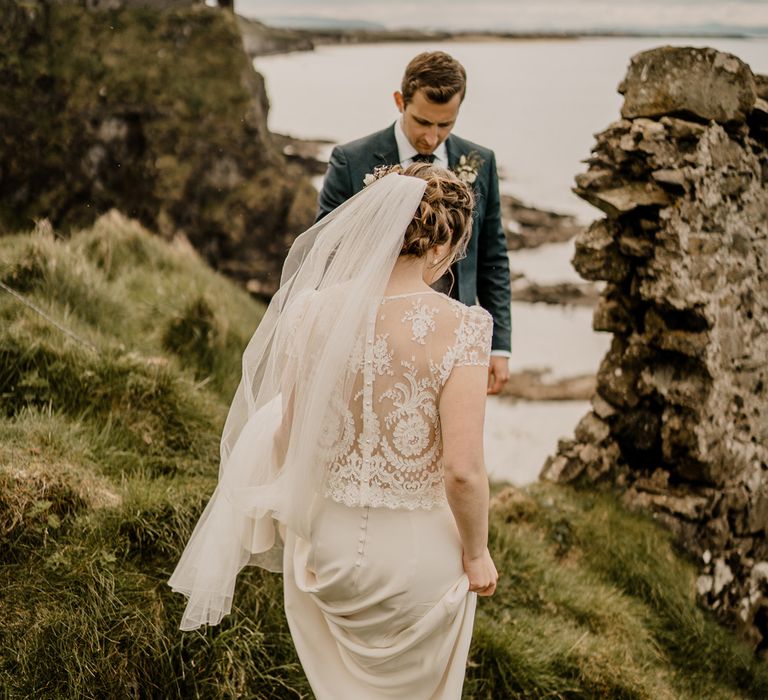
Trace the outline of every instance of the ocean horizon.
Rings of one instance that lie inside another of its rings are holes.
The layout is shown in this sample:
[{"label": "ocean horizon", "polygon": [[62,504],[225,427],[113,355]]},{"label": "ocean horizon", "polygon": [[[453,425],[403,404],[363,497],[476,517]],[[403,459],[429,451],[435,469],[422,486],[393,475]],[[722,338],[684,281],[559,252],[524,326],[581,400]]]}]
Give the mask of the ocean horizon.
[{"label": "ocean horizon", "polygon": [[768,37],[768,2],[764,0],[740,0],[729,2],[718,0],[652,0],[638,4],[632,0],[482,0],[476,3],[465,0],[390,0],[385,3],[374,0],[333,0],[327,3],[315,0],[235,0],[235,10],[241,15],[262,21],[273,26],[304,28],[410,29],[456,31],[489,31],[519,33],[617,34]]}]

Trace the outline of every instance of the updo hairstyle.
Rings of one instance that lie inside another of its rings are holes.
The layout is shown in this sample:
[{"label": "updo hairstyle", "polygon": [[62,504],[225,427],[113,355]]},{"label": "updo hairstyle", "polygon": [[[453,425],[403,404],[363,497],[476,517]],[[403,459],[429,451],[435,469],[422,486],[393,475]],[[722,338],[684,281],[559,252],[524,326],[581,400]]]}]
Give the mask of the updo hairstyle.
[{"label": "updo hairstyle", "polygon": [[423,197],[404,235],[404,240],[400,255],[422,257],[432,248],[446,242],[450,244],[450,256],[452,261],[464,255],[471,235],[474,204],[474,196],[471,188],[450,171],[428,163],[419,162],[411,165],[402,171],[403,175],[416,177],[426,180],[427,184]]}]

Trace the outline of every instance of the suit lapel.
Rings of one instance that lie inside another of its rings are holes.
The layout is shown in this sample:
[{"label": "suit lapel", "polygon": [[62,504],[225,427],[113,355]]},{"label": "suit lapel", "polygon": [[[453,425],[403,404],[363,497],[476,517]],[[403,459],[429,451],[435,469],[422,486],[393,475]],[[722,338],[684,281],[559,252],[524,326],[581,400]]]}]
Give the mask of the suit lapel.
[{"label": "suit lapel", "polygon": [[372,150],[372,156],[377,160],[379,165],[394,165],[400,162],[396,139],[394,133],[394,122],[391,127],[385,130],[380,138]]},{"label": "suit lapel", "polygon": [[460,155],[458,144],[452,134],[449,134],[446,140],[446,148],[448,156],[448,168],[454,171]]}]

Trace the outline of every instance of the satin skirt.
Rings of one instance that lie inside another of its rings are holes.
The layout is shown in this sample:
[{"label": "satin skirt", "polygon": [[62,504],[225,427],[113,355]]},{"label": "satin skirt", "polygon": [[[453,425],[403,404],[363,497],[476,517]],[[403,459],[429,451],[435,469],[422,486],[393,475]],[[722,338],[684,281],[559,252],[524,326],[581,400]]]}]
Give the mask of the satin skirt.
[{"label": "satin skirt", "polygon": [[449,507],[426,510],[351,507],[321,498],[308,542],[287,531],[284,554],[285,608],[290,630],[305,673],[318,700],[374,700],[397,697],[401,700],[449,700],[460,699],[476,606],[476,594],[468,591],[468,580],[462,569],[460,537]]}]

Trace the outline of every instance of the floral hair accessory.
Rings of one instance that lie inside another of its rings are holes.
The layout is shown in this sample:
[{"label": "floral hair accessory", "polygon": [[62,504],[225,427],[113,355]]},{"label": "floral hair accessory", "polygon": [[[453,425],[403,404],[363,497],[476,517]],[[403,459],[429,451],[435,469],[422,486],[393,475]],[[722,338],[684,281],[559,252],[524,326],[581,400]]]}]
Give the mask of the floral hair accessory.
[{"label": "floral hair accessory", "polygon": [[476,152],[472,151],[467,155],[461,155],[456,166],[452,169],[460,180],[469,185],[473,185],[477,178],[479,168],[483,163],[483,161]]},{"label": "floral hair accessory", "polygon": [[366,174],[363,179],[363,185],[367,186],[387,175],[391,173],[399,173],[403,171],[399,165],[382,165],[376,167],[371,173]]}]

